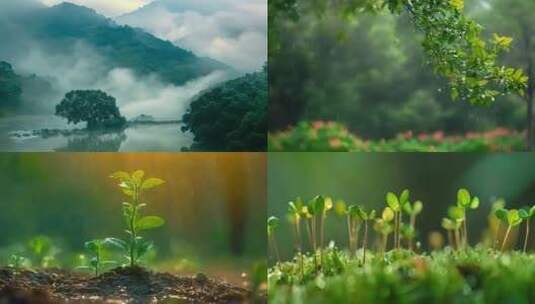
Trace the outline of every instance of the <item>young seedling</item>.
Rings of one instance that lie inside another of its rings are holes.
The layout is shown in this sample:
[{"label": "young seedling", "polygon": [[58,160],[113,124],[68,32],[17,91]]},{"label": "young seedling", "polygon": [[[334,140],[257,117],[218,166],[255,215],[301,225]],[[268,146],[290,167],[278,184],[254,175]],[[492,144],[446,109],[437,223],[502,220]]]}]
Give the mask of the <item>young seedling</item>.
[{"label": "young seedling", "polygon": [[371,210],[371,211],[367,213],[364,209],[358,207],[357,211],[360,218],[364,223],[364,229],[363,250],[363,260],[362,264],[365,265],[366,261],[367,242],[368,240],[368,221],[373,221],[375,218],[376,212],[375,210]]},{"label": "young seedling", "polygon": [[113,238],[109,238],[109,242],[119,248],[127,252],[127,257],[130,267],[135,267],[140,259],[154,248],[153,243],[144,239],[140,234],[140,232],[157,228],[164,225],[165,221],[161,217],[155,216],[142,216],[141,211],[147,205],[143,202],[142,194],[147,190],[152,189],[163,184],[164,180],[157,178],[150,178],[144,179],[144,172],[141,170],[137,170],[130,175],[126,172],[120,171],[113,174],[110,177],[119,181],[119,187],[124,194],[130,198],[131,202],[123,202],[123,215],[127,223],[127,227],[126,231],[129,237],[128,241],[124,241],[120,239]]},{"label": "young seedling", "polygon": [[9,256],[8,267],[11,267],[17,269],[25,268],[30,266],[31,264],[29,259],[21,255],[15,254],[13,254]]},{"label": "young seedling", "polygon": [[385,207],[381,215],[381,218],[376,219],[373,227],[381,236],[381,252],[383,256],[387,249],[389,234],[393,232],[393,226],[391,223],[394,218],[394,213],[390,207]]},{"label": "young seedling", "polygon": [[358,236],[360,228],[361,223],[359,215],[359,211],[360,207],[356,205],[352,205],[347,208],[346,212],[347,220],[348,231],[349,241],[349,246],[350,256],[353,256],[358,248]]},{"label": "young seedling", "polygon": [[443,218],[442,221],[442,226],[448,233],[448,241],[451,247],[456,249],[459,248],[459,234],[458,232],[461,225],[462,224],[458,221],[454,219],[447,218]]},{"label": "young seedling", "polygon": [[272,251],[275,255],[277,262],[280,262],[280,257],[278,248],[275,235],[275,231],[279,225],[279,220],[276,216],[272,216],[268,218],[267,223],[267,229],[268,239],[269,245]]},{"label": "young seedling", "polygon": [[402,211],[404,207],[409,201],[409,194],[410,196],[409,190],[406,189],[402,191],[398,198],[393,192],[388,192],[386,196],[386,200],[388,207],[390,207],[394,213],[394,245],[396,249],[400,248],[401,241],[400,234],[400,229],[402,222]]},{"label": "young seedling", "polygon": [[315,263],[316,267],[318,266],[316,256],[318,248],[320,252],[320,264],[323,260],[323,255],[322,248],[323,244],[321,243],[322,239],[320,238],[320,243],[318,247],[318,228],[320,231],[320,236],[324,234],[323,233],[323,226],[326,209],[325,199],[321,196],[317,196],[308,202],[306,211],[307,210],[310,216],[308,216],[310,227],[313,249]]},{"label": "young seedling", "polygon": [[295,201],[290,201],[288,204],[288,214],[294,226],[294,236],[295,243],[294,243],[296,251],[300,253],[302,252],[301,233],[301,226],[300,221],[301,223],[302,212],[304,205],[302,199],[298,197]]},{"label": "young seedling", "polygon": [[89,241],[84,244],[85,249],[89,251],[92,255],[92,256],[89,262],[89,266],[83,265],[76,268],[80,269],[89,270],[89,269],[93,271],[96,278],[100,274],[103,267],[107,265],[116,265],[118,262],[111,260],[105,260],[104,255],[105,247],[110,247],[108,246],[114,245],[112,239],[94,239],[96,240]]},{"label": "young seedling", "polygon": [[465,249],[468,243],[467,222],[466,213],[466,209],[478,209],[480,202],[478,197],[471,197],[471,195],[467,189],[462,188],[457,191],[457,207],[461,208],[465,211],[463,212],[464,216],[462,219],[462,244]]},{"label": "young seedling", "polygon": [[519,215],[526,223],[525,239],[524,240],[523,250],[524,254],[526,252],[529,238],[530,219],[535,215],[535,205],[530,208],[526,207],[519,210]]},{"label": "young seedling", "polygon": [[505,204],[505,200],[503,199],[497,199],[492,203],[490,213],[488,216],[489,225],[494,239],[492,247],[493,249],[497,250],[499,245],[501,225],[502,220],[497,217],[496,212],[499,208],[500,209],[504,208]]},{"label": "young seedling", "polygon": [[47,268],[53,266],[57,266],[56,255],[60,250],[48,236],[41,235],[33,238],[28,241],[28,248],[31,254],[32,259],[34,264],[39,266],[43,268]]},{"label": "young seedling", "polygon": [[403,210],[410,216],[410,224],[409,229],[404,229],[406,239],[408,236],[409,244],[409,249],[413,251],[413,241],[416,234],[416,229],[415,225],[416,221],[416,216],[422,212],[423,207],[423,203],[421,201],[417,201],[412,204],[409,202],[406,203]]},{"label": "young seedling", "polygon": [[520,225],[522,221],[522,218],[521,218],[518,210],[514,209],[507,210],[503,208],[499,208],[501,209],[497,209],[495,213],[498,218],[506,223],[508,226],[506,233],[502,242],[501,249],[501,251],[503,251],[512,228],[513,227]]},{"label": "young seedling", "polygon": [[302,212],[304,205],[303,200],[299,197],[294,201],[288,202],[288,213],[292,221],[294,226],[295,242],[295,249],[299,257],[300,263],[300,268],[302,279],[304,278],[304,258],[302,252],[302,248],[301,225],[301,219],[303,214]]}]

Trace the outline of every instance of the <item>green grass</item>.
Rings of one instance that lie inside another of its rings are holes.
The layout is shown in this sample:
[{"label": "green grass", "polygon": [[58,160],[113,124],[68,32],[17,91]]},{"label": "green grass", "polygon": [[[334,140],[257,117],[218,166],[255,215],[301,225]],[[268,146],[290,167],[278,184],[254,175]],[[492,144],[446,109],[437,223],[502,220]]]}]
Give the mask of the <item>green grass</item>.
[{"label": "green grass", "polygon": [[[530,218],[535,216],[535,205],[517,209],[505,209],[505,201],[496,199],[488,216],[488,225],[481,243],[471,248],[469,241],[469,220],[477,211],[481,200],[462,187],[457,193],[457,202],[447,209],[448,217],[443,218],[442,225],[448,235],[446,248],[443,234],[434,230],[428,237],[430,252],[421,252],[422,244],[418,241],[417,218],[425,209],[424,203],[418,200],[412,200],[408,188],[398,194],[389,191],[385,197],[386,205],[381,212],[367,209],[360,205],[348,205],[342,200],[334,200],[329,197],[317,196],[306,202],[300,197],[288,203],[287,219],[293,227],[295,255],[290,261],[281,261],[277,243],[278,218],[273,216],[268,219],[268,235],[272,256],[278,261],[268,270],[268,289],[269,303],[295,303],[418,304],[434,303],[455,304],[535,304],[535,255],[529,253],[529,234]],[[347,224],[347,249],[341,249],[331,242],[325,247],[325,221],[333,214],[329,222],[336,220]],[[516,240],[509,238],[512,228],[525,230],[522,252],[507,251],[508,248],[516,248]],[[305,252],[304,240],[308,240],[309,252]],[[394,242],[388,242],[391,234]]]},{"label": "green grass", "polygon": [[277,264],[270,269],[268,277],[269,285],[268,291],[269,303],[363,303],[398,303],[402,304],[425,303],[442,303],[521,304],[535,303],[535,256],[516,252],[503,253],[481,247],[455,251],[449,248],[434,252],[419,254],[403,249],[387,252],[384,256],[370,251],[366,264],[362,265],[362,250],[353,257],[349,257],[348,252],[332,247],[325,250],[321,270],[314,266],[314,258],[310,255],[304,256],[302,265],[300,256],[296,256],[292,261]]}]

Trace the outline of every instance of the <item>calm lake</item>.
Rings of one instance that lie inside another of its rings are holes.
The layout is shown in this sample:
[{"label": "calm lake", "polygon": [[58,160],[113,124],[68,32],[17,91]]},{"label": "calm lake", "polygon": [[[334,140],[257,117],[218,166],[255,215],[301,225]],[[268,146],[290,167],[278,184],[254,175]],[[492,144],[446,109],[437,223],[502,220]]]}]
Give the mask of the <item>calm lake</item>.
[{"label": "calm lake", "polygon": [[7,152],[45,152],[60,151],[115,152],[140,151],[179,151],[184,147],[189,147],[193,142],[193,135],[189,133],[183,133],[180,129],[181,125],[177,123],[167,124],[138,124],[116,132],[90,132],[86,131],[72,135],[58,135],[47,137],[26,135],[21,137],[13,136],[9,133],[45,129],[67,129],[82,128],[86,125],[80,124],[75,126],[66,124],[66,120],[52,115],[29,115],[25,116],[19,116],[0,118],[0,151]]}]

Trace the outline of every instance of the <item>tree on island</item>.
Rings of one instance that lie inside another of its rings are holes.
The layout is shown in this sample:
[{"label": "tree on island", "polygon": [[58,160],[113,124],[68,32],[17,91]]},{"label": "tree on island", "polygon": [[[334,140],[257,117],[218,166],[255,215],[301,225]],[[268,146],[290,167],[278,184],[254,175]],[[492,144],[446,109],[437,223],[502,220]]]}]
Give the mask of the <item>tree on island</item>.
[{"label": "tree on island", "polygon": [[67,93],[63,99],[56,107],[55,115],[66,118],[68,122],[76,124],[80,122],[87,122],[87,129],[108,128],[118,128],[122,127],[126,124],[126,120],[120,113],[119,109],[116,104],[116,99],[100,90],[75,90]]}]

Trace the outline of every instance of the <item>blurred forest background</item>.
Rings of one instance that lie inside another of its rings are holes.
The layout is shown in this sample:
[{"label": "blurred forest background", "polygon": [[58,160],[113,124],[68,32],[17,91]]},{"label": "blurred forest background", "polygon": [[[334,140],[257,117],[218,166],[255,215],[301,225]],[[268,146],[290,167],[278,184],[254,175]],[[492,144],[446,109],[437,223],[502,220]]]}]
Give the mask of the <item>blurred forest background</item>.
[{"label": "blurred forest background", "polygon": [[[270,131],[274,132],[295,125],[298,121],[332,120],[344,123],[359,136],[366,138],[390,138],[400,133],[411,131],[416,133],[442,131],[448,134],[458,134],[470,131],[486,131],[501,127],[524,130],[526,118],[526,102],[519,96],[502,97],[489,107],[472,107],[468,103],[451,101],[447,82],[434,74],[430,66],[426,64],[421,44],[421,36],[414,28],[407,14],[396,16],[387,12],[377,15],[364,14],[342,16],[334,1],[322,8],[323,15],[317,15],[317,7],[307,0],[298,0],[299,16],[297,20],[283,14],[276,19],[277,35],[270,36],[278,41],[270,41],[269,65],[270,85]],[[532,67],[535,55],[535,3],[531,0],[465,0],[465,12],[483,26],[485,35],[489,37],[495,32],[515,38],[510,49],[501,62],[523,69],[528,73]]]},{"label": "blurred forest background", "polygon": [[[507,208],[519,208],[532,205],[535,200],[535,171],[525,169],[535,167],[535,157],[527,153],[504,154],[456,153],[324,153],[281,153],[269,153],[268,184],[268,216],[274,215],[281,218],[281,224],[276,233],[282,257],[287,258],[292,255],[292,226],[285,220],[289,202],[300,195],[306,202],[317,195],[331,196],[335,201],[341,199],[350,204],[359,204],[368,209],[382,210],[386,205],[385,197],[387,192],[399,193],[407,187],[411,192],[411,201],[420,200],[424,203],[423,211],[417,219],[416,225],[423,248],[427,248],[427,238],[430,231],[440,231],[446,239],[445,233],[441,226],[441,219],[447,216],[447,207],[456,203],[458,188],[465,187],[482,201],[479,209],[467,213],[470,235],[472,245],[480,241],[487,226],[487,219],[492,203],[499,198],[505,199]],[[347,228],[345,218],[339,218],[332,211],[326,222],[326,243],[332,239],[341,246],[347,247]],[[515,229],[514,237],[519,237]]]},{"label": "blurred forest background", "polygon": [[166,180],[165,184],[144,194],[148,205],[146,213],[162,216],[167,221],[164,226],[148,233],[147,237],[153,240],[158,250],[157,261],[176,261],[187,259],[201,263],[216,263],[225,261],[236,266],[265,259],[266,245],[265,226],[256,224],[266,219],[266,155],[251,153],[121,154],[117,153],[65,154],[61,153],[43,154],[6,154],[0,154],[2,197],[0,201],[0,224],[3,228],[0,237],[0,248],[6,248],[18,243],[23,243],[37,235],[45,235],[58,242],[64,254],[83,251],[83,243],[94,238],[113,237],[125,237],[121,203],[127,199],[119,190],[115,181],[108,176],[118,170],[131,171],[143,169],[146,177],[158,177]]}]

